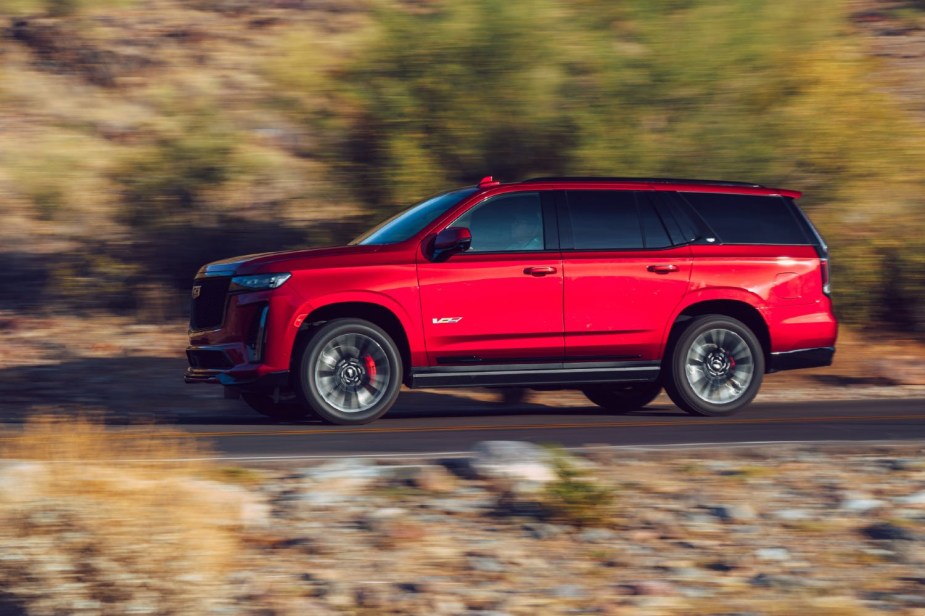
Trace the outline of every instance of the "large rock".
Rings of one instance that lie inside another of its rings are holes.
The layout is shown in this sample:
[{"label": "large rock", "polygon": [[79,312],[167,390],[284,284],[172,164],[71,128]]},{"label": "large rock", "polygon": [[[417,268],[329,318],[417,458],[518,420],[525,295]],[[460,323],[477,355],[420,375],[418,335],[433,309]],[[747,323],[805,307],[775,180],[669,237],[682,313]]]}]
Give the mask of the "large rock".
[{"label": "large rock", "polygon": [[0,466],[0,502],[23,502],[31,500],[39,495],[40,486],[48,478],[48,469],[45,464],[32,462],[12,462]]},{"label": "large rock", "polygon": [[306,468],[299,471],[300,476],[305,480],[304,485],[309,490],[349,493],[365,489],[381,479],[385,475],[384,467],[379,467],[373,462],[360,459],[343,459],[329,462],[316,467]]},{"label": "large rock", "polygon": [[553,468],[550,452],[532,443],[515,441],[483,441],[474,446],[470,465],[477,475],[485,479],[507,483],[518,484],[522,487],[529,486],[540,487],[557,478]]}]

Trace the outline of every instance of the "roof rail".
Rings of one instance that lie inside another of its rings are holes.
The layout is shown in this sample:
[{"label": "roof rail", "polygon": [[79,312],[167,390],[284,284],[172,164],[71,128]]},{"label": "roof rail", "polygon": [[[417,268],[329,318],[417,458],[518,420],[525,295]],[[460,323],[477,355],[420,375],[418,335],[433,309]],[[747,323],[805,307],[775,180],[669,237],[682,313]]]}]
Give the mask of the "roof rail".
[{"label": "roof rail", "polygon": [[660,178],[626,177],[537,177],[524,180],[520,183],[561,182],[629,182],[652,183],[675,184],[693,184],[717,186],[730,186],[760,188],[765,187],[756,183],[715,180],[703,180]]}]

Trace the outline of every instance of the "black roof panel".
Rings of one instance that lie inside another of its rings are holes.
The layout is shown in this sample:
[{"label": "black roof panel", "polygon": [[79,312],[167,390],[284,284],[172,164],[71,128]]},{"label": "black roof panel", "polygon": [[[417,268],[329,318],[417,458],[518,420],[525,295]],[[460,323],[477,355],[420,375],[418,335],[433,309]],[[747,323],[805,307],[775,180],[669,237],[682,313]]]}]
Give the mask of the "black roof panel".
[{"label": "black roof panel", "polygon": [[520,183],[561,182],[628,182],[651,183],[674,184],[706,185],[713,186],[735,186],[740,187],[765,188],[761,185],[752,183],[716,180],[703,180],[660,178],[626,177],[537,177],[524,180]]}]

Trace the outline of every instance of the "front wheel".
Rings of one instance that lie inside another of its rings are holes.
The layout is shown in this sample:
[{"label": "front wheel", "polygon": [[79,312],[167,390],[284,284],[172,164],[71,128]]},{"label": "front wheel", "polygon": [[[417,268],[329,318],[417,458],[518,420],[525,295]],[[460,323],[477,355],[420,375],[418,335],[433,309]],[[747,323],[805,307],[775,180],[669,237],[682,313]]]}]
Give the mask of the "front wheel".
[{"label": "front wheel", "polygon": [[733,318],[719,315],[704,315],[691,320],[670,348],[666,358],[667,367],[664,385],[669,396],[676,405],[690,414],[712,416],[730,415],[749,404],[757,394],[762,382],[765,369],[764,353],[756,336],[745,324]]},{"label": "front wheel", "polygon": [[372,323],[358,319],[336,319],[318,328],[303,346],[298,366],[297,393],[305,405],[326,422],[344,425],[353,425],[369,423],[385,414],[398,398],[402,377],[402,362],[397,346],[386,332]]},{"label": "front wheel", "polygon": [[616,384],[590,387],[582,390],[586,397],[595,404],[613,413],[620,414],[625,414],[643,407],[653,401],[660,393],[662,386],[658,383],[632,383],[628,384]]}]

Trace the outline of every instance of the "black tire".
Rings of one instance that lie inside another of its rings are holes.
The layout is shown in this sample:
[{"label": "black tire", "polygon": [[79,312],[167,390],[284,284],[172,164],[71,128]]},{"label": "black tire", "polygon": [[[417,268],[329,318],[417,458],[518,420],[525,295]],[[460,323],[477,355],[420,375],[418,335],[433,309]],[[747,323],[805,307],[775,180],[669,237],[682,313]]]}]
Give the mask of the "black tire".
[{"label": "black tire", "polygon": [[306,417],[309,413],[305,407],[295,400],[282,400],[277,403],[270,394],[259,392],[241,392],[240,396],[243,401],[254,410],[261,414],[276,420],[297,420]]},{"label": "black tire", "polygon": [[360,319],[336,319],[317,328],[303,345],[296,365],[298,370],[295,380],[297,396],[305,406],[325,422],[343,425],[357,425],[371,422],[385,414],[397,399],[402,381],[402,360],[396,344],[386,332],[374,324]]},{"label": "black tire", "polygon": [[704,315],[691,319],[670,347],[663,363],[664,385],[669,397],[678,407],[691,414],[709,416],[725,416],[733,414],[750,403],[759,392],[765,369],[765,359],[762,347],[756,336],[746,325],[734,318],[721,315]]},{"label": "black tire", "polygon": [[603,385],[586,388],[581,390],[590,401],[612,413],[619,414],[625,414],[641,408],[653,401],[659,394],[662,388],[661,383],[635,383]]}]

